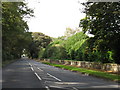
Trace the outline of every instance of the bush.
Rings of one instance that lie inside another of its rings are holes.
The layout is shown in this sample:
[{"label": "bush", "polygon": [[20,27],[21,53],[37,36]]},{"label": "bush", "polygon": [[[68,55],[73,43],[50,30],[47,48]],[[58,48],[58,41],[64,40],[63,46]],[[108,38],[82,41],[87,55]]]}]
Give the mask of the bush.
[{"label": "bush", "polygon": [[45,50],[43,57],[45,58],[58,59],[66,59],[67,58],[67,54],[65,49],[60,43],[59,45],[60,41],[56,41],[52,43],[48,45],[48,46]]}]

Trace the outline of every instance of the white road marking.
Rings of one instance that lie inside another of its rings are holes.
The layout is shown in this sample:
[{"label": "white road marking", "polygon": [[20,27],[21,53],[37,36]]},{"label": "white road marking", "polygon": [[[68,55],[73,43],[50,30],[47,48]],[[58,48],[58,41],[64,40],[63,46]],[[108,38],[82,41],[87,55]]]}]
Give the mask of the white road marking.
[{"label": "white road marking", "polygon": [[37,67],[38,70],[43,71],[43,70]]},{"label": "white road marking", "polygon": [[40,77],[40,75],[39,77],[37,73],[34,74],[39,78],[37,79],[42,80]]},{"label": "white road marking", "polygon": [[32,67],[31,63],[28,64]]},{"label": "white road marking", "polygon": [[31,67],[32,71],[34,71],[33,67]]},{"label": "white road marking", "polygon": [[74,90],[79,90],[77,88],[73,87]]},{"label": "white road marking", "polygon": [[44,87],[48,90],[50,90],[48,86],[46,86]]},{"label": "white road marking", "polygon": [[61,81],[61,80],[54,76],[48,73],[46,74],[53,78],[59,81]]}]

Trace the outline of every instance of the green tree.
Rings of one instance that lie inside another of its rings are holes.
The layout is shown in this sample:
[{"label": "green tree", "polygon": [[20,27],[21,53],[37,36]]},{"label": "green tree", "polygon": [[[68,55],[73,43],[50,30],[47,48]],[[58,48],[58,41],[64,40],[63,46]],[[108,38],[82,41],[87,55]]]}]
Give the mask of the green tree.
[{"label": "green tree", "polygon": [[32,15],[33,11],[27,7],[25,3],[21,2],[13,2],[15,3],[6,2],[4,3],[2,3],[2,56],[3,60],[8,60],[17,58],[21,58],[20,57],[22,54],[23,49],[27,48],[29,43],[30,43],[30,39],[31,35],[28,31],[29,27],[28,29],[27,21],[23,20],[27,17],[25,16],[30,17],[34,15]]},{"label": "green tree", "polygon": [[58,59],[67,59],[67,55],[66,50],[64,46],[64,41],[66,40],[63,40],[63,37],[60,37],[58,38],[49,44],[45,50],[43,56],[45,58]]},{"label": "green tree", "polygon": [[[102,57],[103,61],[101,62],[109,62],[108,58],[106,58],[106,55],[108,51],[112,51],[114,54],[113,53],[114,62],[119,63],[120,63],[120,59],[119,54],[120,56],[120,50],[119,52],[120,48],[119,46],[120,42],[120,29],[119,25],[120,21],[120,2],[96,2],[92,3],[90,2],[86,2],[88,3],[84,3],[82,4],[86,7],[84,12],[86,13],[86,18],[82,19],[80,22],[80,26],[84,28],[83,29],[84,32],[89,31],[89,33],[94,34],[92,35],[96,35],[94,37],[95,41],[94,42],[94,46],[92,47],[97,47],[98,51],[100,51],[103,55],[104,53],[103,59]],[[112,40],[114,41],[111,41]]]},{"label": "green tree", "polygon": [[[42,33],[39,32],[32,32],[32,43],[29,45],[29,52],[30,52],[30,55],[32,58],[38,58],[39,55],[40,54],[40,51],[42,54],[43,52],[41,52],[41,51],[43,51],[43,49],[47,47],[48,44],[53,40],[48,36]],[[41,50],[41,51],[40,50]]]},{"label": "green tree", "polygon": [[[77,33],[74,35],[68,38],[65,42],[65,47],[68,55],[70,59],[76,59],[80,58],[82,57],[78,56],[78,54],[77,50],[80,49],[80,48],[84,42],[85,42],[88,37],[88,36],[83,33],[84,32],[81,32]],[[79,52],[82,53],[84,52]],[[77,52],[77,53],[76,54],[76,52]]]}]

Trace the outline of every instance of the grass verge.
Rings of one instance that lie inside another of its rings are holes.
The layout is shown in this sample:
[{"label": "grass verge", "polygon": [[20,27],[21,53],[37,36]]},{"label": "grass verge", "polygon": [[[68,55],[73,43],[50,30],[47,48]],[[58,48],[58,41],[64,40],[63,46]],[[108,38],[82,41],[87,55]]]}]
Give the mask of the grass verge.
[{"label": "grass verge", "polygon": [[57,67],[67,69],[68,70],[80,72],[85,74],[85,73],[90,75],[103,78],[108,79],[113,81],[120,82],[120,75],[112,74],[105,72],[98,71],[86,69],[84,68],[80,68],[72,66],[63,65],[59,64],[55,64],[47,62],[42,62],[45,64]]}]

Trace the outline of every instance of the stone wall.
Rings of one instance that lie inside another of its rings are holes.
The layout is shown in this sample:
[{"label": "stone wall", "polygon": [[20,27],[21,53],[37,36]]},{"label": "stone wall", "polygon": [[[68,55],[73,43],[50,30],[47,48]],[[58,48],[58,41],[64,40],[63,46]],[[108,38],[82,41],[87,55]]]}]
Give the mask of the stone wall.
[{"label": "stone wall", "polygon": [[116,64],[108,63],[104,64],[96,62],[92,62],[80,61],[64,60],[58,60],[44,59],[40,59],[47,62],[59,64],[68,65],[75,66],[83,68],[95,69],[109,72],[119,72],[120,70],[120,65]]}]

